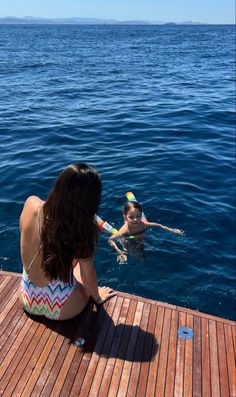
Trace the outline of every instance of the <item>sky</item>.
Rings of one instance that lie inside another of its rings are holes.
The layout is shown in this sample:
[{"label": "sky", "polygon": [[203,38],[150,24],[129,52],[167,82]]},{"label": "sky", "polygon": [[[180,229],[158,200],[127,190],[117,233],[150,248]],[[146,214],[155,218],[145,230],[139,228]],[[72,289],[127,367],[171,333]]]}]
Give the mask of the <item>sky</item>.
[{"label": "sky", "polygon": [[60,18],[78,17],[81,18],[92,18],[113,19],[122,21],[127,20],[141,20],[167,22],[179,22],[190,21],[206,23],[227,24],[235,24],[235,0],[118,0],[36,0],[0,0],[0,17],[12,16],[21,17],[26,16]]}]

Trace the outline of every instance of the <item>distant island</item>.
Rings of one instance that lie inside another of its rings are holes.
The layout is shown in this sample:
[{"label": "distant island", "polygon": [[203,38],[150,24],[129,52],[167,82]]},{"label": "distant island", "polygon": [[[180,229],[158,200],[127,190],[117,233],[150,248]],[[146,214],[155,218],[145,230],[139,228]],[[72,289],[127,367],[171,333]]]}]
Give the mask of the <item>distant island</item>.
[{"label": "distant island", "polygon": [[33,24],[58,24],[81,25],[205,25],[205,23],[188,21],[176,23],[174,22],[146,21],[144,20],[135,20],[119,21],[111,19],[87,18],[76,18],[78,17],[70,18],[50,18],[34,17],[28,16],[20,18],[12,16],[8,16],[0,18],[0,24],[22,24],[26,25]]}]

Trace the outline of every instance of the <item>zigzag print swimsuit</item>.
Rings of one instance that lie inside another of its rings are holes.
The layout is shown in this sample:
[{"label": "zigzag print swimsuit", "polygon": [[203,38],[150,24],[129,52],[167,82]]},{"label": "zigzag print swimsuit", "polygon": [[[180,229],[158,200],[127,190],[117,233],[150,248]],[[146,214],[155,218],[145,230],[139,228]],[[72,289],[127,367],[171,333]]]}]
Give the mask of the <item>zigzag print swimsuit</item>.
[{"label": "zigzag print swimsuit", "polygon": [[[40,251],[42,247],[41,243],[38,250],[32,259],[26,271],[23,266],[23,271],[21,283],[21,294],[23,302],[23,306],[26,311],[32,314],[37,315],[43,315],[50,319],[58,320],[60,316],[60,312],[63,306],[75,288],[78,283],[73,275],[72,267],[71,272],[70,283],[66,283],[62,281],[58,280],[53,280],[43,287],[39,287],[32,283],[28,275],[29,271]],[[38,208],[38,216],[39,236],[40,238],[40,224],[39,217],[41,205]]]},{"label": "zigzag print swimsuit", "polygon": [[60,312],[63,306],[75,288],[77,284],[77,282],[74,277],[71,284],[58,280],[53,281],[49,282],[46,286],[40,287],[37,286],[31,282],[24,268],[21,283],[21,290],[23,302],[24,309],[28,312],[35,315],[43,315],[50,319],[59,320]]}]

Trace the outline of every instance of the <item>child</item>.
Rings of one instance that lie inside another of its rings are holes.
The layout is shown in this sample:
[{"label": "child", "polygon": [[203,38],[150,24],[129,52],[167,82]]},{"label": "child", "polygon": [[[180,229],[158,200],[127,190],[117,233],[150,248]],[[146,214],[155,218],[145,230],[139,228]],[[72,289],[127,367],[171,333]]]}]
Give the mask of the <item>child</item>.
[{"label": "child", "polygon": [[[127,262],[127,251],[123,244],[125,237],[131,238],[138,239],[142,238],[146,230],[149,228],[157,227],[170,232],[177,234],[183,235],[185,233],[179,229],[173,229],[154,222],[148,222],[142,215],[142,207],[138,202],[134,201],[129,201],[124,205],[123,215],[125,223],[119,230],[116,234],[114,234],[110,237],[108,242],[110,246],[114,248],[117,252],[119,254],[117,259],[121,263]],[[115,241],[117,239],[121,239],[120,243],[122,244],[123,250],[119,249]]]}]

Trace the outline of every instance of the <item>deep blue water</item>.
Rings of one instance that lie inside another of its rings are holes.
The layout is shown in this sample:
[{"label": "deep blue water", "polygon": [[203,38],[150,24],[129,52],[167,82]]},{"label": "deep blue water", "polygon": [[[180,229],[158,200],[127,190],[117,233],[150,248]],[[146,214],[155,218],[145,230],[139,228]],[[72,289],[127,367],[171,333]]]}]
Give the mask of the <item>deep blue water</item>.
[{"label": "deep blue water", "polygon": [[103,177],[103,191],[100,215],[119,228],[122,223],[122,207],[125,201],[125,191],[132,190],[143,205],[145,213],[149,220],[186,230],[184,238],[155,229],[146,236],[143,260],[131,257],[126,265],[117,264],[115,254],[107,244],[107,235],[102,234],[95,263],[100,284],[131,293],[199,310],[231,319],[235,318],[235,197],[234,148],[235,130],[234,45],[235,35],[233,26],[28,26],[0,26],[0,71],[1,79],[0,112],[0,149],[1,153],[0,172],[0,269],[21,272],[18,220],[25,198],[33,193],[45,199],[59,172],[73,161],[83,161],[95,166]]}]

